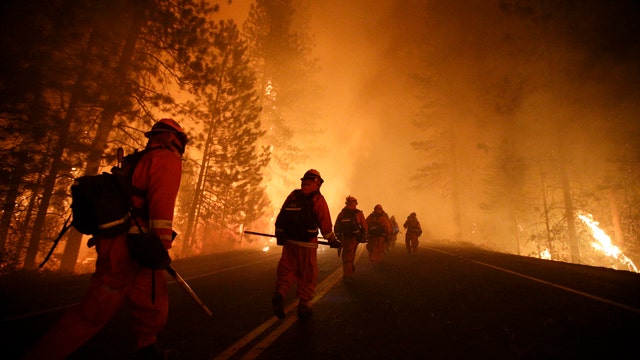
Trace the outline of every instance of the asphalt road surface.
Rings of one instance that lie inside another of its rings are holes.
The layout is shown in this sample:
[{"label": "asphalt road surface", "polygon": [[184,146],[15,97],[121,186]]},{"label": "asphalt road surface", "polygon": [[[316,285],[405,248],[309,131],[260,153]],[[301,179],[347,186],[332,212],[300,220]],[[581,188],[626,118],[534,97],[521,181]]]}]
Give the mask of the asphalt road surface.
[{"label": "asphalt road surface", "polygon": [[[174,266],[214,314],[210,318],[172,279],[170,283],[170,314],[166,328],[159,340],[162,346],[176,349],[182,359],[525,359],[638,358],[637,339],[640,332],[640,275],[630,272],[562,263],[490,252],[459,244],[431,243],[422,245],[418,254],[409,256],[400,244],[392,249],[378,268],[370,267],[366,251],[361,251],[356,262],[355,283],[343,284],[341,264],[335,249],[323,246],[319,252],[320,278],[312,304],[313,316],[304,322],[297,319],[292,291],[286,302],[288,313],[284,321],[273,317],[270,303],[280,249],[267,252],[239,251],[174,261]],[[88,285],[88,275],[62,277],[23,274],[18,278],[5,278],[0,285],[0,325],[3,359],[17,359],[67,308],[81,299]],[[73,355],[70,359],[132,359],[132,340],[127,326],[129,318],[125,307],[105,329]]]}]

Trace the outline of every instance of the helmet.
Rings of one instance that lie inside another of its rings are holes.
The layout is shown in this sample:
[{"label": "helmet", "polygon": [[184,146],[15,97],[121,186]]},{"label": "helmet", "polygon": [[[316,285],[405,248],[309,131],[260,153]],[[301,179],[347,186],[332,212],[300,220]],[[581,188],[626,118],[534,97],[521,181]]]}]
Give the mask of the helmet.
[{"label": "helmet", "polygon": [[310,180],[322,184],[324,181],[318,171],[314,169],[309,169],[300,180]]},{"label": "helmet", "polygon": [[414,212],[413,212],[408,216],[412,217],[416,217],[416,213]]},{"label": "helmet", "polygon": [[357,205],[358,203],[356,198],[352,196],[348,195],[350,196],[346,197],[345,204],[350,204],[348,203],[353,202]]},{"label": "helmet", "polygon": [[188,141],[187,135],[179,124],[175,120],[168,118],[163,118],[157,122],[152,126],[151,130],[145,133],[145,137],[149,138],[154,135],[165,132],[169,132],[175,134],[181,142],[182,152]]},{"label": "helmet", "polygon": [[375,204],[374,211],[379,210],[383,211],[381,210],[383,210],[381,205],[379,204],[377,204],[376,206]]}]

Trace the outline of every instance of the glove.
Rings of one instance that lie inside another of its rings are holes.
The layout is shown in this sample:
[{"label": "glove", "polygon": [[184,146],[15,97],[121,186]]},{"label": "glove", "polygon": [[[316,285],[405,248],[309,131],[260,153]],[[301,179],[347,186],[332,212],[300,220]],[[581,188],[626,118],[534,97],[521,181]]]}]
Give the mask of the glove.
[{"label": "glove", "polygon": [[171,260],[167,250],[158,236],[153,233],[144,233],[140,234],[126,234],[126,242],[131,259],[143,266],[149,268],[156,270],[165,269],[169,267]]},{"label": "glove", "polygon": [[342,245],[341,241],[337,240],[339,239],[334,238],[333,241],[329,241],[329,245],[331,249],[332,248],[340,249]]}]

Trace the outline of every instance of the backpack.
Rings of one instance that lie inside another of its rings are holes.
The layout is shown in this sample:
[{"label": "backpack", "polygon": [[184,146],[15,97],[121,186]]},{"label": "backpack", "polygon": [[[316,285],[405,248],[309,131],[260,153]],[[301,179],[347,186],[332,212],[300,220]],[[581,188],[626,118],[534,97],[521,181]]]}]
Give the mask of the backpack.
[{"label": "backpack", "polygon": [[358,223],[356,215],[360,210],[343,209],[342,213],[343,215],[340,219],[339,223],[336,224],[337,232],[343,236],[353,237],[354,236],[359,238],[363,235],[361,231],[361,225]]},{"label": "backpack", "polygon": [[374,214],[367,218],[368,231],[368,235],[375,237],[382,236],[383,234],[383,229],[379,221],[379,216],[378,216]]},{"label": "backpack", "polygon": [[409,235],[409,233],[414,233],[418,236],[422,236],[422,230],[418,221],[419,220],[413,219],[409,219],[407,222],[407,235]]},{"label": "backpack", "polygon": [[276,219],[275,226],[276,228],[275,233],[278,245],[283,245],[286,239],[290,239],[294,240],[307,242],[318,235],[318,225],[313,212],[313,197],[320,192],[314,191],[305,196],[301,189],[296,189],[291,195],[281,209]]},{"label": "backpack", "polygon": [[[51,256],[62,237],[70,227],[74,227],[81,233],[87,235],[96,235],[111,237],[129,232],[130,220],[133,209],[130,196],[135,193],[140,194],[141,190],[134,187],[131,183],[131,178],[136,165],[145,153],[156,148],[150,148],[135,152],[123,158],[122,167],[113,167],[110,173],[104,172],[98,175],[87,175],[77,178],[71,186],[71,194],[72,198],[71,213],[49,251],[39,266],[41,269]],[[91,239],[88,245],[93,247]],[[71,224],[67,224],[71,218]]]},{"label": "backpack", "polygon": [[131,183],[132,174],[138,162],[148,150],[136,151],[123,159],[122,166],[112,168],[111,173],[104,172],[97,175],[88,175],[77,178],[71,187],[72,202],[71,206],[72,214],[71,226],[75,227],[82,234],[110,237],[125,233],[129,230],[132,208],[131,199],[134,189]]},{"label": "backpack", "polygon": [[399,226],[396,220],[394,219],[390,221],[392,229],[392,235],[397,235],[399,232]]}]

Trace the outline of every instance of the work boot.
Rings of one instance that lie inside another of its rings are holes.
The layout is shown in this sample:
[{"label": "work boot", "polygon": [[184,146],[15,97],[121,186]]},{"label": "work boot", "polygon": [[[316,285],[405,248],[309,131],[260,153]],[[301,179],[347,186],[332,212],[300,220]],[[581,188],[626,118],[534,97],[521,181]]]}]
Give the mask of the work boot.
[{"label": "work boot", "polygon": [[305,319],[311,316],[313,313],[311,309],[308,305],[303,304],[299,304],[297,311],[297,314],[300,319]]},{"label": "work boot", "polygon": [[136,355],[136,360],[178,360],[178,356],[176,350],[161,350],[156,343],[137,350]]},{"label": "work boot", "polygon": [[272,300],[272,304],[274,315],[278,317],[280,319],[284,319],[285,317],[284,304],[284,299],[282,295],[278,292],[276,292],[273,297]]}]

